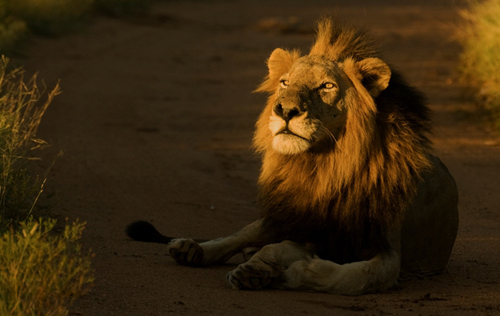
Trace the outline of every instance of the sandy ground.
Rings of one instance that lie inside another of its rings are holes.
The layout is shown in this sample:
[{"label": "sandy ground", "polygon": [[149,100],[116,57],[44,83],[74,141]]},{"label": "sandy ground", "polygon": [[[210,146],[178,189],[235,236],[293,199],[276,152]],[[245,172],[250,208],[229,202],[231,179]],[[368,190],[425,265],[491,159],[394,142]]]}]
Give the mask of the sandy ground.
[{"label": "sandy ground", "polygon": [[[52,196],[45,201],[56,217],[82,220],[88,222],[82,243],[93,250],[96,280],[92,291],[74,304],[71,315],[286,315],[500,315],[500,137],[487,128],[474,104],[464,96],[463,87],[458,83],[456,70],[460,48],[453,38],[459,18],[455,1],[370,1],[312,1],[249,1],[215,1],[167,1],[156,4],[149,15],[123,20],[100,18],[84,33],[57,39],[36,40],[23,62],[30,71],[38,71],[49,87],[60,78],[63,91],[46,114],[39,135],[66,153],[54,166],[47,190]],[[410,82],[428,95],[435,122],[434,142],[436,151],[455,177],[460,191],[461,227],[448,270],[442,276],[402,283],[398,288],[380,294],[346,297],[316,293],[273,291],[234,291],[225,284],[225,274],[238,263],[239,257],[224,266],[197,269],[176,265],[166,253],[165,246],[131,241],[122,233],[126,224],[137,219],[151,220],[166,235],[213,238],[226,235],[256,219],[255,186],[260,162],[250,149],[254,123],[265,102],[265,96],[251,93],[266,73],[265,60],[275,47],[300,48],[305,53],[314,38],[310,31],[314,20],[325,14],[337,14],[343,19],[368,27],[381,44],[386,60],[401,70]],[[296,23],[286,34],[270,26],[265,19],[280,18],[287,21],[294,16]]]}]

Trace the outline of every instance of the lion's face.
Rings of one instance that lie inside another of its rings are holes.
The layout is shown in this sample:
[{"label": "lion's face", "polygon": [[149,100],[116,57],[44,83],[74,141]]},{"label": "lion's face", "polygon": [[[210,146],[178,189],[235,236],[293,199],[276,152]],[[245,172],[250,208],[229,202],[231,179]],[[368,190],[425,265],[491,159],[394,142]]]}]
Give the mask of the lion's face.
[{"label": "lion's face", "polygon": [[352,110],[353,102],[345,99],[350,95],[349,91],[357,90],[357,94],[363,94],[370,98],[374,98],[388,86],[391,72],[388,66],[378,58],[369,58],[356,62],[352,60],[340,63],[327,58],[321,55],[309,55],[300,58],[281,49],[276,49],[271,56],[268,63],[270,73],[269,78],[280,79],[273,82],[278,83],[275,93],[275,100],[272,105],[269,127],[272,137],[272,147],[275,151],[284,154],[293,155],[318,148],[322,149],[327,142],[336,143],[345,128],[348,116],[348,112]]},{"label": "lion's face", "polygon": [[297,154],[308,150],[325,141],[335,142],[343,128],[345,124],[347,112],[343,101],[348,82],[344,73],[337,64],[320,56],[305,56],[297,60],[286,74],[281,76],[276,99],[270,119],[269,127],[273,136],[273,149],[284,154]]}]

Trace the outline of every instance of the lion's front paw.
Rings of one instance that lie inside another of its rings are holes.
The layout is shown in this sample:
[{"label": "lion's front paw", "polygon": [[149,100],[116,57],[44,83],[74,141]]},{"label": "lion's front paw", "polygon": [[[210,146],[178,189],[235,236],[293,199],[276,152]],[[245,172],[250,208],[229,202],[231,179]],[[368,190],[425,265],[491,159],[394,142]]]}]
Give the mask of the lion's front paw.
[{"label": "lion's front paw", "polygon": [[182,265],[195,266],[202,266],[204,253],[203,249],[198,243],[191,239],[175,239],[169,244],[168,249],[171,257],[178,263]]},{"label": "lion's front paw", "polygon": [[227,274],[226,279],[233,289],[237,289],[256,290],[264,288],[277,278],[280,274],[279,270],[271,265],[258,260],[254,260],[240,265],[234,270]]}]

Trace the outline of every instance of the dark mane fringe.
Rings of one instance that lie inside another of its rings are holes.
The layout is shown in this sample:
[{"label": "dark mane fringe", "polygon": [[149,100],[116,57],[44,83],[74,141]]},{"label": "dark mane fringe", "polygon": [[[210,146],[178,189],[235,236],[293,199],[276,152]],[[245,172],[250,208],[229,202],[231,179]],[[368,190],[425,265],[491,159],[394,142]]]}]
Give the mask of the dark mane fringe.
[{"label": "dark mane fringe", "polygon": [[[263,154],[263,163],[259,183],[259,201],[264,221],[263,230],[278,242],[284,240],[316,243],[319,256],[341,263],[367,259],[388,247],[385,234],[403,215],[406,206],[413,196],[422,173],[430,167],[428,156],[430,142],[426,135],[430,129],[429,113],[421,94],[406,84],[402,77],[394,70],[388,87],[374,100],[362,86],[355,69],[355,62],[365,58],[377,56],[377,52],[367,34],[326,19],[319,23],[317,39],[309,54],[319,54],[343,64],[344,71],[355,86],[355,92],[347,91],[345,99],[349,109],[345,130],[336,143],[327,145],[320,151],[311,151],[295,155],[283,155],[271,150],[272,136],[268,129],[269,120],[276,95],[272,94],[265,109],[258,120],[254,141],[255,150]],[[268,78],[264,84],[270,84],[273,78]],[[266,86],[267,91],[277,91]]]}]

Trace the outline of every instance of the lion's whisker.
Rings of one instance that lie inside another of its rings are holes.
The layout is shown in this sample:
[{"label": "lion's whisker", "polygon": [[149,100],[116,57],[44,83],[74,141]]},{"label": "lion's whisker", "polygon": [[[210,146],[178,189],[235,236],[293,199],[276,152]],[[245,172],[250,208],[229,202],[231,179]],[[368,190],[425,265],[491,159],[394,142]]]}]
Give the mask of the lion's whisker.
[{"label": "lion's whisker", "polygon": [[[332,142],[334,144],[338,145],[338,141],[332,132],[320,121],[320,126],[321,130],[325,132],[325,133]],[[340,151],[342,150],[339,145],[339,147],[338,147]]]}]

